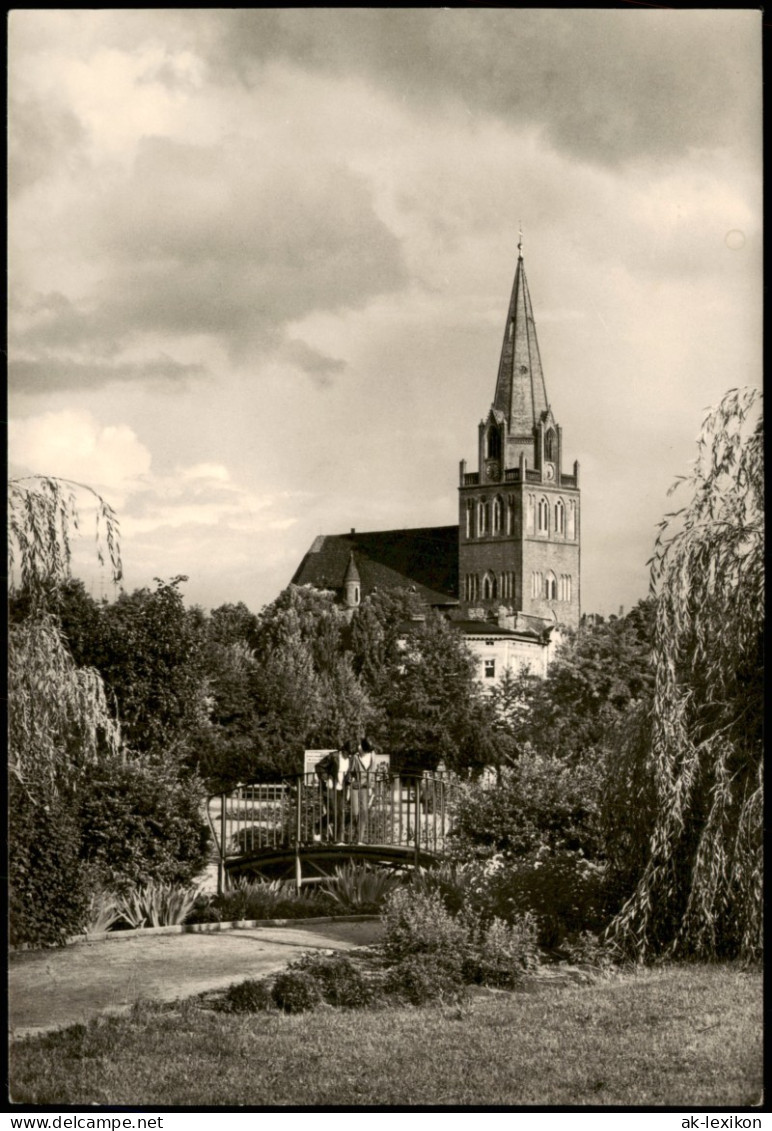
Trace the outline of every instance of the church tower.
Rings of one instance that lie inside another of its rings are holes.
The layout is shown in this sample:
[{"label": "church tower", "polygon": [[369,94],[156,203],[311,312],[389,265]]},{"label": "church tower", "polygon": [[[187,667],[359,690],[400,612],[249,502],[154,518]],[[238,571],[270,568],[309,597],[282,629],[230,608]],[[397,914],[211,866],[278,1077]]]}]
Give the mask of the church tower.
[{"label": "church tower", "polygon": [[520,614],[570,627],[578,627],[580,612],[580,515],[579,464],[574,462],[571,473],[563,472],[563,435],[548,401],[523,259],[521,238],[508,312],[493,404],[478,430],[478,470],[467,472],[466,460],[461,462],[459,497],[459,595],[462,611],[471,619],[500,618]]}]

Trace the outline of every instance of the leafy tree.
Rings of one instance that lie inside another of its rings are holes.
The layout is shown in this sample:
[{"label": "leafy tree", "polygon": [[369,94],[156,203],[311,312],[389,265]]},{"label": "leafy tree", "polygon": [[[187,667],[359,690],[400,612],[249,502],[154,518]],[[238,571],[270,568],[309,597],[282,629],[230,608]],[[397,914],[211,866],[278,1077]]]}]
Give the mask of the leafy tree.
[{"label": "leafy tree", "polygon": [[[150,769],[130,763],[108,688],[97,667],[113,672],[120,649],[132,646],[146,655],[131,657],[132,671],[141,670],[149,655],[162,707],[175,692],[183,698],[184,690],[168,663],[161,676],[164,659],[191,641],[196,617],[182,619],[165,635],[181,605],[175,582],[159,587],[154,608],[155,625],[134,634],[104,631],[106,625],[134,628],[138,619],[124,616],[131,599],[97,606],[70,577],[70,532],[77,522],[76,492],[95,501],[99,555],[110,560],[116,582],[121,575],[117,526],[113,513],[100,497],[79,485],[46,478],[12,482],[9,493],[9,525],[12,563],[11,596],[15,619],[9,635],[9,754],[13,800],[9,814],[10,903],[14,914],[13,941],[49,946],[82,929],[89,887],[95,878],[92,856],[99,846],[89,838],[96,827],[86,819],[86,799],[96,791],[102,805],[117,804],[121,791],[113,791],[116,776],[136,782],[149,773],[155,775],[145,791],[146,807],[119,831],[111,819],[105,823],[112,839],[110,855],[128,854],[152,873],[154,861],[165,852],[177,856],[180,867],[200,865],[204,830],[197,811],[201,785],[177,766]],[[162,740],[181,727],[182,710],[161,717]],[[146,734],[152,730],[154,704],[145,703]],[[115,690],[133,703],[118,679]],[[164,813],[163,821],[151,822],[150,813]],[[169,687],[158,687],[165,677]]]},{"label": "leafy tree", "polygon": [[247,607],[242,601],[236,604],[225,604],[213,610],[209,617],[207,629],[209,639],[213,642],[225,645],[235,644],[242,645],[252,651],[257,645],[258,618]]},{"label": "leafy tree", "polygon": [[174,757],[181,761],[189,752],[191,736],[207,721],[207,707],[202,632],[199,614],[194,610],[186,610],[180,588],[185,578],[180,576],[166,582],[156,578],[156,590],[140,589],[129,595],[124,593],[113,603],[100,605],[96,636],[91,641],[87,660],[99,669],[109,691],[116,699],[126,741],[133,751],[162,758]]},{"label": "leafy tree", "polygon": [[109,558],[116,580],[121,572],[117,523],[111,510],[100,496],[79,484],[41,477],[10,481],[8,500],[10,594],[12,607],[23,592],[24,615],[11,625],[8,638],[9,754],[9,901],[12,918],[10,933],[13,943],[59,944],[82,927],[87,901],[86,881],[78,865],[78,830],[71,803],[74,792],[101,757],[120,750],[120,734],[97,671],[78,669],[70,655],[56,611],[55,594],[69,579],[71,530],[77,526],[84,498],[97,512],[98,556]]},{"label": "leafy tree", "polygon": [[530,716],[520,730],[537,749],[576,759],[594,756],[628,711],[652,700],[655,671],[652,660],[653,603],[640,602],[626,617],[586,621],[571,640],[562,646],[543,681],[531,681],[526,693],[530,706]]},{"label": "leafy tree", "polygon": [[704,420],[693,472],[676,483],[690,488],[691,500],[662,521],[651,564],[651,586],[657,600],[655,644],[656,682],[651,760],[655,791],[654,820],[647,863],[634,892],[613,923],[613,935],[642,957],[661,951],[711,956],[739,954],[753,959],[762,952],[762,906],[763,771],[762,752],[764,585],[763,441],[760,392],[746,389],[730,391]]},{"label": "leafy tree", "polygon": [[405,769],[434,769],[442,760],[448,768],[464,773],[479,771],[484,765],[499,762],[493,710],[484,700],[476,679],[476,661],[453,627],[438,613],[428,609],[424,620],[402,625],[402,636],[373,680],[373,697],[379,713],[373,733],[391,753],[396,765]]}]

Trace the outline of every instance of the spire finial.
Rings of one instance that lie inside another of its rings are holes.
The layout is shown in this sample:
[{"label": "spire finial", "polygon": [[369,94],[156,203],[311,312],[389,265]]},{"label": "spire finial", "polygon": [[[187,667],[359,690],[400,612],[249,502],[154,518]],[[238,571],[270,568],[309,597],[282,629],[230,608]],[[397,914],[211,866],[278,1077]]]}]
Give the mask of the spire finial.
[{"label": "spire finial", "polygon": [[520,220],[519,225],[519,229],[518,252],[518,258],[521,259],[523,258],[522,252],[523,242],[523,238],[522,223]]}]

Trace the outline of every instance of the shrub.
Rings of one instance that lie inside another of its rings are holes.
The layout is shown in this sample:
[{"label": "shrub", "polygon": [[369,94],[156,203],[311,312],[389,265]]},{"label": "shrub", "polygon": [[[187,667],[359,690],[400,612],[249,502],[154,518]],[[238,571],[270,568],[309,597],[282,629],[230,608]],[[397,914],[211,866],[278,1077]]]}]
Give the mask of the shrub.
[{"label": "shrub", "polygon": [[508,923],[496,918],[486,925],[470,917],[469,926],[470,944],[467,949],[463,970],[464,980],[495,987],[510,988],[518,984],[525,973],[536,968],[539,960],[537,941],[537,924],[531,915],[525,914]]},{"label": "shrub", "polygon": [[598,931],[604,927],[603,868],[574,853],[556,853],[540,852],[525,860],[515,862],[488,877],[481,897],[490,915],[512,922],[518,917],[530,912],[538,923],[538,943],[544,949],[556,949],[566,937],[585,930]]},{"label": "shrub", "polygon": [[277,975],[272,988],[273,1000],[278,1007],[289,1013],[298,1013],[313,1009],[323,1001],[322,987],[319,982],[309,970],[291,968]]},{"label": "shrub", "polygon": [[278,918],[296,919],[317,916],[325,911],[316,894],[308,895],[296,892],[292,881],[251,880],[239,877],[231,890],[214,897],[211,902],[212,913],[221,921],[256,920]]},{"label": "shrub", "polygon": [[410,954],[437,952],[457,954],[463,950],[466,940],[466,932],[463,925],[451,916],[437,892],[424,893],[412,891],[408,888],[399,888],[389,896],[383,916],[385,927],[384,950],[390,960],[397,961]]},{"label": "shrub", "polygon": [[572,965],[589,966],[602,972],[607,972],[623,961],[623,953],[615,942],[599,936],[589,931],[585,931],[565,939],[559,949],[560,956],[565,958]]},{"label": "shrub", "polygon": [[553,852],[582,852],[587,858],[595,859],[602,850],[603,842],[600,813],[601,773],[593,760],[574,765],[555,757],[531,751],[517,762],[516,766],[502,772],[501,780],[493,790],[481,784],[469,784],[459,789],[454,808],[454,824],[450,846],[458,860],[486,859],[500,852],[511,859],[523,858],[541,849]]},{"label": "shrub", "polygon": [[412,874],[410,884],[412,891],[416,893],[429,894],[438,893],[446,909],[451,915],[455,915],[468,905],[473,896],[472,890],[476,872],[471,866],[458,863],[445,862],[437,867],[428,869],[416,868]]},{"label": "shrub", "polygon": [[387,897],[401,882],[399,877],[382,869],[373,869],[366,866],[352,863],[336,870],[334,876],[324,881],[321,889],[324,896],[332,901],[343,910],[362,913],[376,913],[380,911]]},{"label": "shrub", "polygon": [[219,1001],[217,1007],[219,1011],[233,1013],[250,1013],[267,1011],[275,1008],[275,1002],[271,990],[264,980],[249,979],[242,982],[231,985]]},{"label": "shrub", "polygon": [[368,982],[359,968],[345,954],[323,955],[314,954],[303,956],[291,964],[290,970],[303,970],[315,979],[319,986],[324,1000],[330,1005],[345,1008],[361,1008],[371,1003],[376,995],[374,987]]},{"label": "shrub", "polygon": [[176,770],[133,762],[121,763],[111,760],[93,768],[80,793],[79,810],[82,843],[81,854],[105,886],[114,890],[155,881],[184,885],[190,883],[207,863],[209,834],[200,816],[201,787],[197,779],[181,776]]},{"label": "shrub", "polygon": [[444,951],[425,951],[406,954],[387,971],[384,989],[386,993],[410,1004],[419,1005],[438,1000],[459,1001],[466,993],[462,976],[462,955]]},{"label": "shrub", "polygon": [[121,918],[121,913],[118,904],[118,898],[114,893],[97,888],[90,892],[87,910],[85,925],[86,934],[94,934],[109,931]]},{"label": "shrub", "polygon": [[186,888],[173,884],[152,883],[123,892],[117,899],[116,906],[120,918],[133,928],[177,925],[185,922],[199,895],[198,888]]},{"label": "shrub", "polygon": [[79,832],[77,823],[63,801],[53,796],[46,805],[33,798],[15,777],[9,780],[9,938],[12,946],[44,946],[63,945],[67,937],[84,931],[88,916],[88,896],[85,876],[79,860]]}]

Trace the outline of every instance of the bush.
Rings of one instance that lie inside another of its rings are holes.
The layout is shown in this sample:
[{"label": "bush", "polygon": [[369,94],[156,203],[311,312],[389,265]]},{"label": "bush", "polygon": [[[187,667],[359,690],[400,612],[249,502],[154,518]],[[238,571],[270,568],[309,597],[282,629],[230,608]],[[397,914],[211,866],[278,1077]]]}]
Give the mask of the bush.
[{"label": "bush", "polygon": [[250,979],[243,982],[231,985],[217,1004],[218,1010],[231,1013],[250,1013],[267,1011],[275,1008],[275,1003],[271,990],[265,981]]},{"label": "bush", "polygon": [[538,966],[539,956],[537,941],[537,925],[532,916],[526,914],[509,923],[496,918],[486,925],[479,920],[471,919],[469,924],[470,942],[464,962],[463,973],[465,981],[502,988],[512,988],[522,980],[524,974]]},{"label": "bush", "polygon": [[277,976],[273,984],[272,993],[273,1000],[278,1007],[289,1013],[298,1013],[313,1009],[323,1001],[322,989],[319,982],[309,970],[290,968]]},{"label": "bush", "polygon": [[290,970],[305,971],[318,982],[324,1000],[330,1005],[343,1008],[361,1008],[371,1003],[376,995],[374,987],[367,981],[359,968],[344,954],[329,955],[304,955],[290,965]]},{"label": "bush", "polygon": [[[316,917],[327,912],[316,894],[308,895],[296,892],[292,881],[282,881],[252,880],[241,878],[236,881],[232,890],[216,896],[211,900],[209,914],[214,916],[220,921],[234,921],[287,918],[292,919]],[[194,921],[212,921],[198,918]]]},{"label": "bush", "polygon": [[351,863],[341,868],[337,868],[334,876],[324,881],[321,890],[323,895],[337,905],[341,910],[362,913],[376,913],[380,911],[387,897],[402,882],[399,877],[382,869],[373,869],[366,866]]},{"label": "bush", "polygon": [[146,884],[152,881],[184,885],[189,884],[207,864],[209,833],[200,816],[201,786],[197,779],[183,776],[172,770],[160,766],[109,761],[93,768],[79,795],[79,816],[82,840],[81,855],[105,886],[114,890]]},{"label": "bush", "polygon": [[408,888],[399,888],[389,896],[383,916],[385,927],[384,950],[390,960],[396,962],[408,955],[428,952],[457,954],[463,951],[466,940],[466,932],[463,925],[447,912],[439,892],[424,893],[412,891]]},{"label": "bush", "polygon": [[133,928],[154,927],[182,924],[186,921],[196,902],[199,892],[197,888],[187,888],[171,884],[150,883],[146,886],[124,891],[116,900],[116,908],[119,918]]},{"label": "bush", "polygon": [[425,951],[414,953],[407,953],[388,970],[384,988],[386,993],[412,1005],[422,1005],[431,1001],[444,1000],[458,1001],[464,997],[466,992],[462,975],[462,956],[445,951]]},{"label": "bush", "polygon": [[438,893],[445,908],[452,915],[457,915],[463,908],[468,906],[473,896],[473,885],[477,874],[474,868],[464,864],[447,862],[431,869],[416,868],[412,874],[410,884],[412,892],[426,894]]},{"label": "bush", "polygon": [[621,963],[623,959],[622,951],[613,941],[605,939],[589,931],[585,931],[565,939],[559,949],[560,956],[573,965],[588,966],[602,972],[608,972],[615,966]]},{"label": "bush", "polygon": [[501,780],[494,789],[481,784],[470,784],[460,788],[455,805],[451,847],[458,860],[485,859],[500,853],[512,860],[525,857],[541,849],[553,852],[582,852],[587,858],[594,859],[603,851],[603,838],[600,813],[601,772],[592,759],[573,766],[556,757],[530,751],[512,768],[502,772]]},{"label": "bush", "polygon": [[530,913],[538,924],[538,943],[541,948],[549,950],[557,948],[565,938],[583,931],[600,931],[605,924],[603,889],[604,869],[574,853],[551,854],[540,851],[525,860],[514,862],[488,876],[480,897],[490,915],[512,923],[517,917]]},{"label": "bush", "polygon": [[9,785],[9,936],[11,946],[46,946],[63,945],[67,937],[84,931],[88,919],[89,901],[86,880],[79,858],[79,831],[77,823],[62,800],[52,797],[47,805],[35,800],[15,778],[11,778]]}]

